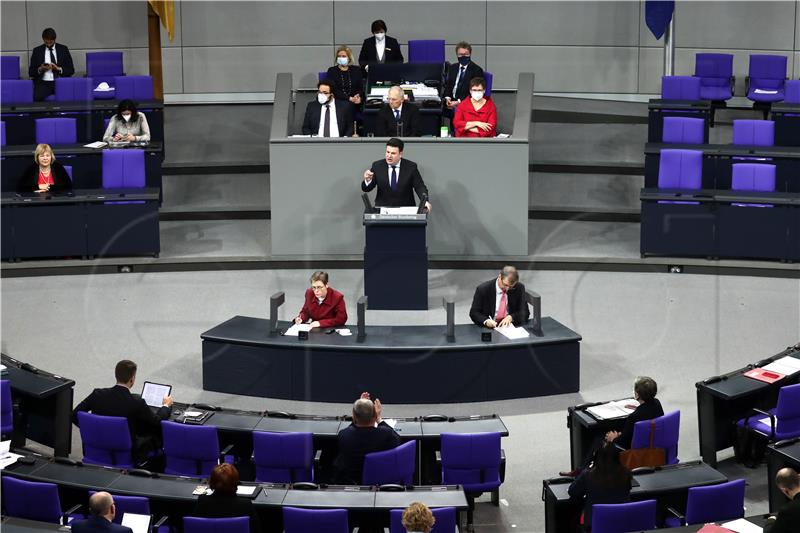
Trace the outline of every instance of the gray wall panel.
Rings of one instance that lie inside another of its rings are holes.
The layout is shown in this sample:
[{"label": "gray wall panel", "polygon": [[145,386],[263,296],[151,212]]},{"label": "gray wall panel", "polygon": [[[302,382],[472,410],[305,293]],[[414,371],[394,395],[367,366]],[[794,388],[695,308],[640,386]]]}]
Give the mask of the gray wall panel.
[{"label": "gray wall panel", "polygon": [[58,40],[72,49],[112,49],[142,47],[147,47],[147,4],[143,2],[27,2],[28,39],[31,47],[41,44],[41,30],[48,26],[53,26],[58,35]]},{"label": "gray wall panel", "polygon": [[536,92],[558,91],[571,92],[636,92],[637,84],[637,75],[638,49],[634,47],[627,48],[621,47],[594,48],[586,47],[533,47],[493,46],[488,49],[488,69],[494,73],[494,87],[508,89],[516,87],[517,77],[520,71],[534,72],[536,76]]},{"label": "gray wall panel", "polygon": [[[638,87],[638,92],[646,94],[660,94],[661,82],[661,77],[663,73],[663,50],[659,48],[643,48],[639,48]],[[676,70],[677,74],[682,71]]]},{"label": "gray wall panel", "polygon": [[186,2],[183,12],[184,46],[311,45],[332,44],[333,33],[331,24],[333,11],[332,2]]},{"label": "gray wall panel", "polygon": [[[0,1],[0,17],[2,21],[0,24],[0,46],[3,51],[22,50],[28,50],[28,43],[27,28],[25,23],[26,19],[26,4],[23,2]],[[40,28],[36,35],[40,37],[43,28]],[[42,44],[40,39],[38,44]]]},{"label": "gray wall panel", "polygon": [[362,43],[364,39],[371,36],[370,27],[374,20],[381,19],[386,22],[389,35],[404,43],[411,39],[444,39],[449,43],[455,43],[461,40],[467,40],[473,43],[485,43],[485,2],[470,1],[461,3],[449,1],[403,2],[336,1],[334,6],[335,14],[335,39],[337,44],[341,42],[355,42]]},{"label": "gray wall panel", "polygon": [[644,184],[643,177],[620,175],[597,175],[558,173],[538,173],[531,173],[530,182],[530,205],[540,209],[576,208],[621,209],[640,210],[640,191]]},{"label": "gray wall panel", "polygon": [[800,52],[796,52],[794,55],[794,59],[793,64],[794,69],[792,75],[793,78],[796,79],[800,78]]},{"label": "gray wall panel", "polygon": [[[162,50],[162,61],[164,93],[183,93],[182,58],[182,49],[179,47],[173,47]],[[149,75],[148,48],[138,48],[126,51],[125,59],[126,73],[134,75]]]},{"label": "gray wall panel", "polygon": [[487,24],[487,40],[489,44],[545,45],[622,46],[636,46],[638,38],[638,20],[639,6],[634,2],[491,2],[488,7]]}]

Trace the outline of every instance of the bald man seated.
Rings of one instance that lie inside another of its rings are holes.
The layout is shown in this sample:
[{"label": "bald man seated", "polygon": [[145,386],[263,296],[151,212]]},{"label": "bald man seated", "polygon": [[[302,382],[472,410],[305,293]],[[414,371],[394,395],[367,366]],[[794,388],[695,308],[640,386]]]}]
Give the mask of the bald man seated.
[{"label": "bald man seated", "polygon": [[103,532],[126,533],[133,533],[131,528],[120,525],[113,522],[116,514],[116,506],[110,493],[101,491],[92,495],[89,500],[89,510],[90,514],[89,518],[71,522],[70,526],[73,533],[88,533]]},{"label": "bald man seated", "polygon": [[419,111],[416,105],[406,102],[404,92],[400,86],[392,86],[389,91],[387,98],[388,102],[379,110],[375,124],[375,135],[379,137],[418,137],[422,135],[422,125]]},{"label": "bald man seated", "polygon": [[765,533],[796,533],[800,531],[800,476],[796,471],[791,468],[783,468],[777,472],[775,482],[779,489],[790,501],[781,508],[776,516],[773,516],[768,519],[763,529]]}]

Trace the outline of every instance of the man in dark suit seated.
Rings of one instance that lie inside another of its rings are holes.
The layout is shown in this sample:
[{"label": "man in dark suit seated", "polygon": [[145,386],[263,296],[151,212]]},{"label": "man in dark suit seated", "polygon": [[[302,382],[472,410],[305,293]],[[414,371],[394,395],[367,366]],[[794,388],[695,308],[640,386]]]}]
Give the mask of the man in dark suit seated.
[{"label": "man in dark suit seated", "polygon": [[415,105],[404,101],[405,96],[403,90],[398,86],[394,86],[389,89],[388,96],[388,103],[379,110],[376,120],[375,127],[375,135],[381,137],[385,136],[412,137],[417,137],[421,136],[421,123],[419,111]]},{"label": "man in dark suit seated", "polygon": [[155,412],[150,408],[142,397],[130,392],[136,380],[137,365],[132,360],[120,360],[115,367],[116,386],[106,388],[97,388],[73,410],[73,423],[79,426],[77,413],[81,411],[103,416],[127,417],[132,439],[134,458],[138,463],[146,460],[149,452],[157,451],[161,448],[160,421],[169,418],[173,401],[172,396],[164,396],[163,405]]},{"label": "man in dark suit seated", "polygon": [[444,102],[445,107],[444,112],[445,116],[452,118],[455,109],[461,101],[469,98],[469,81],[477,77],[483,78],[484,74],[483,69],[471,60],[472,48],[469,42],[461,41],[456,46],[457,63],[453,64],[448,68],[444,92],[445,99]]},{"label": "man in dark suit seated", "polygon": [[369,63],[403,63],[404,59],[402,53],[399,42],[395,39],[386,35],[387,27],[386,23],[382,20],[378,19],[371,24],[371,32],[373,36],[364,40],[359,56],[359,65],[368,69]]},{"label": "man in dark suit seated", "polygon": [[529,321],[529,310],[525,298],[525,285],[519,282],[519,277],[516,268],[512,266],[504,266],[497,278],[483,283],[476,288],[469,314],[472,321],[476,324],[491,328],[509,326],[507,325],[521,326]]},{"label": "man in dark suit seated", "polygon": [[302,130],[303,135],[312,135],[322,137],[352,137],[354,130],[354,118],[352,106],[348,101],[336,100],[333,95],[333,85],[331,81],[323,80],[318,83],[318,92],[316,101],[309,102],[306,109]]},{"label": "man in dark suit seated", "polygon": [[89,499],[89,508],[90,514],[89,518],[74,521],[70,523],[72,533],[92,533],[101,532],[124,533],[132,533],[131,528],[113,523],[116,513],[116,506],[110,493],[101,491],[93,494]]},{"label": "man in dark suit seated", "polygon": [[338,435],[338,455],[333,463],[336,470],[336,482],[343,484],[361,484],[364,460],[366,454],[392,449],[400,445],[400,438],[393,428],[382,420],[382,406],[380,400],[376,398],[373,404],[369,392],[364,392],[358,400],[353,405],[351,425],[340,431]]},{"label": "man in dark suit seated", "polygon": [[34,80],[34,100],[39,102],[54,93],[55,77],[71,77],[74,73],[74,65],[68,47],[64,45],[56,43],[56,31],[52,28],[46,28],[42,34],[43,44],[34,48],[32,52],[29,64],[29,77]]},{"label": "man in dark suit seated", "polygon": [[415,162],[403,158],[404,142],[396,138],[390,138],[386,146],[385,159],[373,162],[372,167],[364,172],[361,186],[362,192],[368,192],[377,187],[378,191],[376,195],[375,205],[379,207],[398,207],[415,205],[413,191],[415,191],[420,200],[425,199],[425,205],[429,213],[432,208],[426,187]]},{"label": "man in dark suit seated", "polygon": [[790,468],[783,468],[777,472],[775,481],[780,491],[791,501],[780,509],[777,515],[770,517],[764,527],[764,533],[797,533],[800,529],[800,475],[794,470]]}]

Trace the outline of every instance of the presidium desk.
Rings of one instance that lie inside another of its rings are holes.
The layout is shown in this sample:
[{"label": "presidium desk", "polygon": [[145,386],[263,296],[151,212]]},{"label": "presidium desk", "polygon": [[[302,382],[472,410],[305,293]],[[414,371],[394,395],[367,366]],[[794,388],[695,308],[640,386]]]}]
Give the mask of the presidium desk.
[{"label": "presidium desk", "polygon": [[[308,340],[270,333],[269,320],[237,316],[202,334],[203,388],[210,391],[282,399],[350,403],[365,389],[389,403],[437,403],[486,401],[570,393],[579,391],[580,364],[579,351],[581,336],[550,317],[542,318],[542,336],[531,335],[524,339],[510,340],[492,330],[490,341],[481,341],[481,333],[489,330],[470,324],[455,326],[454,342],[448,342],[444,326],[366,326],[364,339],[360,342],[356,334],[344,337],[317,329],[310,332]],[[279,328],[286,329],[290,323],[282,321]]]}]

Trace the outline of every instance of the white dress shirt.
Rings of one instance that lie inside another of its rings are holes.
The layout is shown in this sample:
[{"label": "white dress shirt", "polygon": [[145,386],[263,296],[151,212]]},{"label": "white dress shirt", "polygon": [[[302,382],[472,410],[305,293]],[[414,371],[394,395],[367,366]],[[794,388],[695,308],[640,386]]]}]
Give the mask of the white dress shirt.
[{"label": "white dress shirt", "polygon": [[321,106],[320,119],[317,136],[323,137],[324,133],[324,122],[326,109],[325,106],[330,105],[330,137],[340,137],[336,112],[335,102],[335,98],[331,98],[330,102]]},{"label": "white dress shirt", "polygon": [[[52,54],[49,48],[45,45],[44,63],[53,64],[57,64],[57,59],[54,44]],[[43,73],[42,80],[45,81],[54,81],[54,75],[52,70],[48,70]]]},{"label": "white dress shirt", "polygon": [[379,62],[383,62],[385,53],[386,41],[385,36],[384,39],[380,41],[375,38],[375,42],[377,57]]}]

